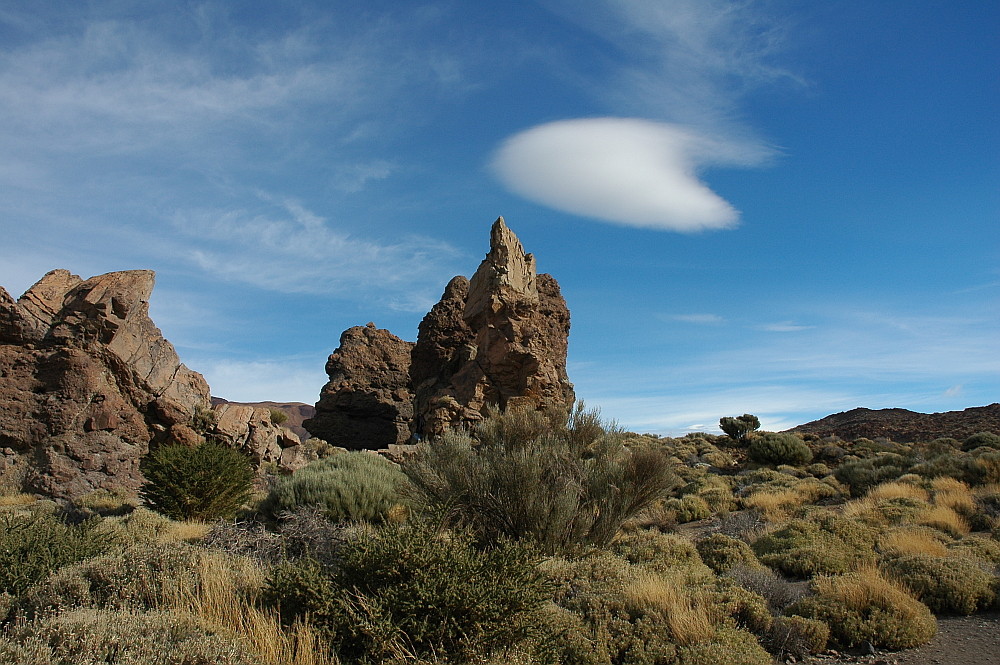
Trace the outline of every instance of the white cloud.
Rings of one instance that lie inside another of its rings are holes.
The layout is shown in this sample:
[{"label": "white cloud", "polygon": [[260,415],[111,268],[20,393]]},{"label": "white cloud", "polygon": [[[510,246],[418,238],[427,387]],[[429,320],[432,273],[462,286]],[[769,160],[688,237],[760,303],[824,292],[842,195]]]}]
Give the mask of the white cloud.
[{"label": "white cloud", "polygon": [[672,320],[688,323],[704,325],[718,325],[727,322],[724,318],[716,314],[700,313],[686,314],[673,315],[669,317]]},{"label": "white cloud", "polygon": [[761,158],[756,149],[741,150],[738,145],[714,140],[679,126],[639,119],[617,118],[595,118],[559,121],[538,126],[507,139],[496,153],[492,166],[502,182],[515,193],[548,206],[574,214],[632,226],[688,232],[731,227],[737,223],[739,213],[696,176],[700,168],[714,164],[753,164]]},{"label": "white cloud", "polygon": [[759,331],[760,330],[771,332],[796,332],[810,329],[814,326],[803,325],[788,321],[789,322],[780,322],[765,324],[758,326]]},{"label": "white cloud", "polygon": [[262,289],[290,293],[311,293],[345,297],[381,299],[392,308],[407,311],[426,311],[440,287],[455,272],[451,267],[461,255],[447,243],[417,236],[405,236],[390,244],[358,238],[331,228],[326,220],[291,200],[278,201],[260,193],[263,210],[197,210],[178,213],[173,220],[174,227],[188,239],[190,259],[203,270],[228,280],[250,284]]}]

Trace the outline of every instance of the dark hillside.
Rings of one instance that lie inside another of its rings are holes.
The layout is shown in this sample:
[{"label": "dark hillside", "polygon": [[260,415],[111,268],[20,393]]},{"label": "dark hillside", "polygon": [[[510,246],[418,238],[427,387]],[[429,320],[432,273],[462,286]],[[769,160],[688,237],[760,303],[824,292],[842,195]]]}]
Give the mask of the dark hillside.
[{"label": "dark hillside", "polygon": [[964,410],[927,414],[897,408],[876,410],[861,408],[835,414],[793,428],[788,431],[828,436],[835,435],[847,441],[862,437],[871,438],[884,437],[900,443],[910,443],[918,441],[928,441],[943,437],[951,437],[961,440],[973,434],[984,431],[1000,434],[1000,402],[981,407],[972,407]]}]

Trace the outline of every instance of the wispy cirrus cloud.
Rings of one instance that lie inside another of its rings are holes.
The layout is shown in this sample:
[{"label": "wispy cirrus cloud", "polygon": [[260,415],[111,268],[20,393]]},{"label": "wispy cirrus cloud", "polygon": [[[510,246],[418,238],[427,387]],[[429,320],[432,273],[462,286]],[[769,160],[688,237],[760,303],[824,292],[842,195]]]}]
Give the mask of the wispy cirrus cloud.
[{"label": "wispy cirrus cloud", "polygon": [[718,325],[726,323],[726,319],[720,315],[708,313],[693,313],[689,314],[682,314],[672,315],[667,318],[672,320],[687,323],[702,325]]}]

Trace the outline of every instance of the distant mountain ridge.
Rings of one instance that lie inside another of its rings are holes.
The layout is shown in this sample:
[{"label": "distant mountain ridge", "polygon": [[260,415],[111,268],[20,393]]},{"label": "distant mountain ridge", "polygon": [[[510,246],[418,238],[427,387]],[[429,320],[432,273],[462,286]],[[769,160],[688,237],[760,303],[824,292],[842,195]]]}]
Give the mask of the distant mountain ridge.
[{"label": "distant mountain ridge", "polygon": [[857,408],[794,427],[790,431],[828,436],[835,435],[847,441],[862,437],[869,438],[883,437],[902,443],[932,440],[936,438],[949,437],[961,440],[973,434],[984,431],[1000,434],[1000,402],[985,406],[968,408],[964,410],[927,414],[896,408],[875,410],[864,408]]},{"label": "distant mountain ridge", "polygon": [[238,402],[230,401],[220,397],[212,396],[211,401],[213,406],[229,403],[233,404],[279,410],[283,412],[288,416],[288,420],[281,425],[293,431],[303,442],[312,436],[302,425],[303,421],[315,415],[315,406],[297,402],[287,403],[281,403],[272,401],[250,402]]}]

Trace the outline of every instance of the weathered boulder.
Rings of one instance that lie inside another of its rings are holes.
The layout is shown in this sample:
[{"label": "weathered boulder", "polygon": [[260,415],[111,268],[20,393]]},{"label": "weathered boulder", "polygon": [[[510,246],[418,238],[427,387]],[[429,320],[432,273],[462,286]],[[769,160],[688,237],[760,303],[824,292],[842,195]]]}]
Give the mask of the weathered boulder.
[{"label": "weathered boulder", "polygon": [[491,248],[470,281],[458,276],[451,281],[440,300],[420,324],[410,372],[414,395],[413,432],[424,438],[440,435],[450,428],[467,426],[479,420],[488,405],[503,407],[526,404],[540,409],[569,409],[576,398],[565,368],[570,324],[569,312],[555,279],[546,274],[537,275],[534,256],[525,252],[518,238],[499,217],[491,228]]},{"label": "weathered boulder", "polygon": [[272,423],[270,409],[231,403],[224,403],[214,407],[215,421],[208,434],[229,446],[247,453],[258,467],[268,464],[280,465],[284,449],[300,445],[301,441],[297,435],[289,429]]},{"label": "weathered boulder", "polygon": [[412,394],[409,388],[409,366],[413,343],[402,340],[389,332],[369,325],[352,327],[341,335],[339,346],[328,359],[326,370],[330,380],[322,389],[314,417],[302,423],[311,434],[333,445],[350,449],[381,449],[391,444],[404,443],[410,438],[409,424],[412,417]]},{"label": "weathered boulder", "polygon": [[154,272],[143,270],[114,272],[84,280],[62,269],[48,273],[15,302],[4,289],[0,289],[0,448],[3,452],[0,481],[57,498],[72,498],[100,488],[134,490],[143,482],[137,466],[151,443],[192,442],[199,437],[189,426],[195,411],[209,408],[209,389],[202,376],[181,364],[175,351],[148,316],[148,302],[154,283]]}]

